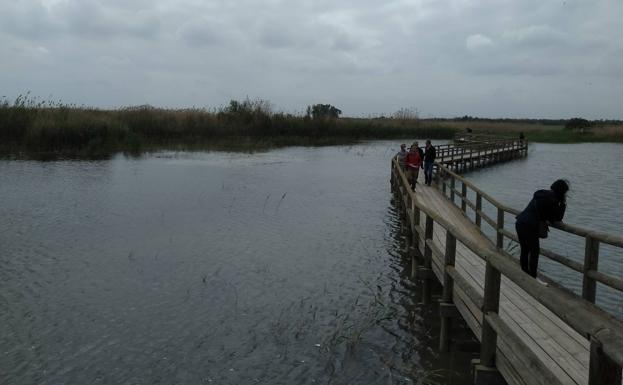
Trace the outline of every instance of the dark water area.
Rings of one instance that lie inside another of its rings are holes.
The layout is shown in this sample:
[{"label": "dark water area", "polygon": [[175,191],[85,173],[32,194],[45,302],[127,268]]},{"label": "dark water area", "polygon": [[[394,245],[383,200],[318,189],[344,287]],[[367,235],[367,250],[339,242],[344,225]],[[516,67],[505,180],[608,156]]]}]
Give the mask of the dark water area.
[{"label": "dark water area", "polygon": [[130,159],[120,155],[108,160],[47,162],[0,160],[0,384],[468,384],[468,360],[474,356],[473,338],[464,325],[455,325],[458,343],[450,354],[439,354],[437,349],[438,319],[435,306],[421,305],[418,284],[409,277],[410,264],[403,252],[405,241],[400,229],[400,215],[393,203],[389,183],[390,158],[397,149],[396,143],[378,142],[357,145],[316,148],[288,148],[260,154],[163,152]]},{"label": "dark water area", "polygon": [[[571,190],[568,195],[564,222],[588,229],[604,232],[622,237],[623,224],[623,144],[604,143],[560,144],[532,143],[527,158],[485,168],[466,174],[467,178],[502,203],[521,210],[525,208],[535,191],[539,189],[548,189],[553,181],[560,178],[566,179],[570,182]],[[584,238],[551,229],[548,239],[541,240],[541,247],[549,249],[580,263],[584,264],[585,243]],[[557,282],[577,293],[581,293],[582,275],[546,258],[541,256],[539,263],[540,270]],[[623,253],[621,249],[601,243],[600,248],[599,271],[623,279]],[[621,293],[598,283],[597,296],[597,303],[623,319],[623,297]],[[512,215],[506,215],[505,220],[506,228],[515,234],[514,226],[515,220]],[[515,242],[507,244],[507,250],[518,256],[520,251]],[[491,218],[497,218],[493,207],[483,203],[483,209],[489,213]],[[492,230],[485,225],[485,231],[492,236]]]}]

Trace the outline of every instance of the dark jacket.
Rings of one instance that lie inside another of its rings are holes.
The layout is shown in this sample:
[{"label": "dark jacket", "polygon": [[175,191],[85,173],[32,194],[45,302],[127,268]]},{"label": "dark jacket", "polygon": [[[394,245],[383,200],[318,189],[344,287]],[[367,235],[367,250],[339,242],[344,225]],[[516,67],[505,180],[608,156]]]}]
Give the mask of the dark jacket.
[{"label": "dark jacket", "polygon": [[539,226],[539,221],[557,222],[562,220],[566,209],[566,204],[563,197],[560,197],[551,190],[537,190],[532,199],[524,210],[516,216],[517,223],[525,224],[536,231],[538,231]]},{"label": "dark jacket", "polygon": [[435,147],[431,145],[428,149],[426,149],[424,156],[424,162],[428,163],[430,162],[434,162],[434,161],[436,157],[436,152]]}]

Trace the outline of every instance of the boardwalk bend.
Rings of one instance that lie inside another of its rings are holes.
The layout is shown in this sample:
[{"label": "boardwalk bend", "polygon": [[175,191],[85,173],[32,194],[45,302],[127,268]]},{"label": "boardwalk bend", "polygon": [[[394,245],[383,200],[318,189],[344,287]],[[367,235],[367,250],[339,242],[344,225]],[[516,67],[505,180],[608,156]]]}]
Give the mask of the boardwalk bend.
[{"label": "boardwalk bend", "polygon": [[[414,276],[422,280],[424,303],[431,302],[431,280],[437,280],[444,286],[440,306],[440,350],[447,351],[451,342],[451,321],[456,317],[462,317],[481,343],[480,359],[472,363],[474,384],[561,384],[620,385],[623,362],[623,322],[595,304],[597,282],[622,292],[623,279],[598,270],[599,245],[604,244],[614,246],[619,253],[623,247],[623,238],[560,223],[553,225],[556,229],[585,239],[584,264],[542,248],[542,255],[582,275],[582,296],[578,295],[553,283],[545,287],[523,272],[516,261],[504,249],[505,241],[517,239],[512,228],[517,210],[503,205],[458,174],[470,169],[527,155],[527,142],[513,139],[469,136],[455,140],[454,144],[438,146],[433,187],[418,185],[417,192],[413,192],[396,159],[392,160],[391,173],[393,190],[403,207]],[[486,214],[497,210],[497,219]],[[483,203],[489,206],[489,210],[483,210]],[[489,240],[487,232],[494,234]]]}]

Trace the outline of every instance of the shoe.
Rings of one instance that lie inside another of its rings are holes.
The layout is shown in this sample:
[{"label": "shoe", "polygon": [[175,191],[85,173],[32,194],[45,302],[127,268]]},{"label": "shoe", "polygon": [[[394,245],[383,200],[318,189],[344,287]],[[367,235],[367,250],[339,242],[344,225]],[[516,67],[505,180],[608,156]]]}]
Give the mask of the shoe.
[{"label": "shoe", "polygon": [[536,278],[536,281],[542,285],[547,286],[548,286],[548,283],[544,281],[539,278]]}]

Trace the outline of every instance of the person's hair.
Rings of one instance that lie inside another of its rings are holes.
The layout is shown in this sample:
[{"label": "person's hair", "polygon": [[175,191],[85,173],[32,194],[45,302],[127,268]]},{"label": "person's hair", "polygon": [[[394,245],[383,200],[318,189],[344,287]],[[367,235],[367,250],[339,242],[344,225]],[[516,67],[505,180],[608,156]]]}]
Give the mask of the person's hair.
[{"label": "person's hair", "polygon": [[426,144],[431,144],[431,141],[430,140],[426,140]]},{"label": "person's hair", "polygon": [[557,179],[550,187],[550,189],[555,192],[558,196],[563,196],[569,191],[570,187],[569,183],[567,180],[561,179]]}]

